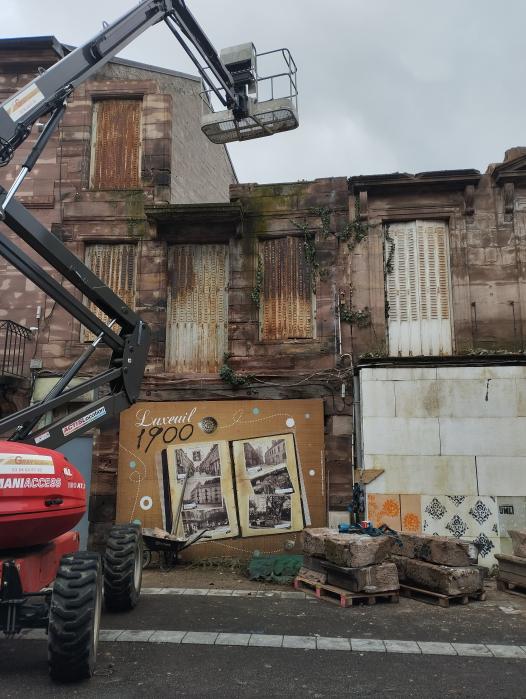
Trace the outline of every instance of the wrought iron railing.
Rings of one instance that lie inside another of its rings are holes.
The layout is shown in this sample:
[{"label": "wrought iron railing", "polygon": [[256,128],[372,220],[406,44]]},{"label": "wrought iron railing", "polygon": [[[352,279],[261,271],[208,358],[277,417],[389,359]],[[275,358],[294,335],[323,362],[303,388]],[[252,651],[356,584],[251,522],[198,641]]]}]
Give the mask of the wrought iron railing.
[{"label": "wrought iron railing", "polygon": [[20,378],[24,378],[24,367],[26,346],[27,342],[33,338],[31,330],[10,320],[0,321],[0,376],[7,376]]}]

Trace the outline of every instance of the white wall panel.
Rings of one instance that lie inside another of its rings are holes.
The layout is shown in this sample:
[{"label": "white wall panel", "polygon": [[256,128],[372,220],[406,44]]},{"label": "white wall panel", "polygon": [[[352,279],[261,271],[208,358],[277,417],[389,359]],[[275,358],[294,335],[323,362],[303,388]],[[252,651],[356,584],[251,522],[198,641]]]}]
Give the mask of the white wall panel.
[{"label": "white wall panel", "polygon": [[475,379],[485,379],[490,378],[495,379],[518,378],[526,378],[526,365],[514,366],[459,366],[453,367],[437,366],[437,378],[441,379],[460,380],[465,381]]},{"label": "white wall panel", "polygon": [[446,417],[492,417],[499,418],[506,417],[515,418],[518,413],[518,403],[516,379],[492,379],[488,378],[467,381],[443,379],[438,382],[440,410],[440,415]]},{"label": "white wall panel", "polygon": [[384,381],[388,379],[388,369],[380,367],[376,368],[365,368],[360,370],[360,379],[362,383],[370,381]]},{"label": "white wall panel", "polygon": [[[362,402],[365,408],[363,423],[364,464],[366,468],[383,468],[386,472],[367,487],[370,493],[450,494],[494,496],[526,495],[526,366],[461,367],[368,369],[361,373]],[[394,390],[395,416],[392,415],[392,400]],[[478,489],[475,468],[475,457],[478,465]]]},{"label": "white wall panel", "polygon": [[365,468],[384,469],[384,474],[370,483],[367,487],[367,492],[374,493],[436,494],[445,495],[458,492],[467,495],[477,495],[477,481],[474,457],[414,456],[368,455],[365,460]]},{"label": "white wall panel", "polygon": [[[374,406],[392,405],[391,388],[389,384],[394,387],[395,396],[396,416],[404,418],[411,417],[518,417],[520,405],[526,407],[526,396],[519,396],[518,383],[516,379],[476,379],[465,381],[445,380],[413,380],[382,382],[368,382],[367,389],[362,391],[364,405],[374,398]],[[384,408],[385,412],[368,412],[363,415],[387,416],[392,414],[388,408]]]},{"label": "white wall panel", "polygon": [[440,418],[440,431],[441,453],[447,455],[468,455],[507,456],[516,457],[526,455],[526,418]]},{"label": "white wall panel", "polygon": [[416,381],[412,380],[402,382],[398,381],[394,383],[395,391],[396,417],[404,418],[431,417],[438,417],[440,413],[439,390],[439,383],[435,380],[422,380]]},{"label": "white wall panel", "polygon": [[406,368],[390,368],[386,369],[386,379],[394,381],[403,381],[412,380],[416,381],[423,380],[432,380],[437,378],[437,367],[408,367]]},{"label": "white wall panel", "polygon": [[525,455],[514,458],[498,456],[497,457],[485,456],[477,456],[477,466],[479,489],[481,495],[495,495],[499,496],[512,495],[519,495],[526,494],[526,456]]},{"label": "white wall panel", "polygon": [[421,418],[417,419],[389,418],[378,418],[371,417],[363,419],[363,435],[364,453],[368,454],[405,455],[428,454],[440,454],[439,426],[438,420]]},{"label": "white wall panel", "polygon": [[517,378],[516,381],[517,403],[517,416],[526,416],[526,378]]},{"label": "white wall panel", "polygon": [[394,382],[387,381],[383,382],[377,381],[371,381],[367,383],[367,388],[362,394],[361,399],[362,415],[365,417],[395,417],[395,391]]}]

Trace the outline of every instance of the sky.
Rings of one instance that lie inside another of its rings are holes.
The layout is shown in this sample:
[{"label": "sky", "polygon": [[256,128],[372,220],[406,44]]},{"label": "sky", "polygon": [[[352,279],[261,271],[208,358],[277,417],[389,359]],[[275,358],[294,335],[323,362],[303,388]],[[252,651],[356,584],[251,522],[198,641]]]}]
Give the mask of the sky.
[{"label": "sky", "polygon": [[[298,66],[300,128],[296,130],[249,142],[232,144],[229,149],[240,182],[258,183],[309,180],[320,177],[465,168],[485,169],[489,163],[502,161],[505,149],[526,144],[526,52],[524,46],[526,3],[518,0],[295,0],[187,0],[187,4],[217,49],[251,41],[260,52],[288,46]],[[103,21],[112,21],[132,8],[137,0],[1,0],[0,37],[55,35],[61,42],[79,46],[100,30]],[[164,23],[146,31],[122,52],[121,57],[195,74],[194,68]]]}]

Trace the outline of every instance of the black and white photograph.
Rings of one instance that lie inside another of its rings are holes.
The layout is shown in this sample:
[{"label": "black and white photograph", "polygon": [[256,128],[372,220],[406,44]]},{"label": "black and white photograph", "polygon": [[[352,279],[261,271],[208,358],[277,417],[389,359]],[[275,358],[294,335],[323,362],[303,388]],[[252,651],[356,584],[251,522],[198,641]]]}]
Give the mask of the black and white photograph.
[{"label": "black and white photograph", "polygon": [[208,531],[221,532],[228,533],[230,529],[227,511],[223,501],[220,506],[207,506],[201,507],[197,505],[184,503],[183,505],[182,518],[185,535],[188,536],[200,530],[204,529]]},{"label": "black and white photograph", "polygon": [[249,497],[249,527],[256,529],[290,529],[291,525],[291,500],[289,496],[269,495],[257,495]]},{"label": "black and white photograph", "polygon": [[267,437],[257,438],[247,441],[243,444],[245,465],[247,474],[251,480],[257,477],[261,477],[280,468],[287,468],[287,451],[284,437],[276,437]]},{"label": "black and white photograph", "polygon": [[217,533],[227,533],[231,531],[227,509],[222,491],[221,474],[221,457],[218,443],[203,443],[174,448],[174,456],[176,479],[179,487],[182,491],[183,504],[182,509],[182,522],[185,535],[188,536],[203,529]]},{"label": "black and white photograph", "polygon": [[193,444],[186,447],[177,447],[175,450],[175,462],[176,466],[177,480],[184,480],[188,473],[188,480],[200,477],[202,478],[220,476],[221,470],[221,462],[218,443],[204,443],[202,444]]},{"label": "black and white photograph", "polygon": [[251,478],[251,482],[254,494],[259,495],[267,494],[284,495],[294,493],[293,486],[287,466],[279,466],[261,475],[257,475]]}]

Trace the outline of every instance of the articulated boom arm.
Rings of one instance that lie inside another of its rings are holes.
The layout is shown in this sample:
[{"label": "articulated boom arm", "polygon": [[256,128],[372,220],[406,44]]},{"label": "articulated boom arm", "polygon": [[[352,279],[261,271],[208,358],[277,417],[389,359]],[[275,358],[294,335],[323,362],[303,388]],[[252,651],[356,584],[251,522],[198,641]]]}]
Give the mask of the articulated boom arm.
[{"label": "articulated boom arm", "polygon": [[84,45],[76,49],[36,78],[0,106],[0,164],[7,164],[17,147],[25,140],[33,125],[39,118],[60,108],[64,101],[75,87],[87,80],[93,73],[99,70],[120,51],[147,29],[160,21],[164,20],[197,66],[204,79],[214,89],[210,74],[202,69],[188,44],[189,41],[205,61],[209,69],[227,96],[225,104],[229,107],[235,106],[236,98],[232,76],[222,62],[210,41],[186,6],[184,0],[144,0],[139,5],[111,24],[104,27],[102,31]]},{"label": "articulated boom arm", "polygon": [[[0,434],[15,430],[9,439],[54,448],[118,414],[137,400],[148,354],[150,331],[146,324],[106,285],[18,202],[14,197],[24,178],[34,165],[64,113],[67,98],[75,88],[100,68],[147,28],[163,20],[195,63],[209,87],[237,118],[243,118],[244,90],[237,85],[210,42],[182,0],[144,0],[139,5],[110,25],[106,25],[99,34],[41,74],[0,106],[0,166],[8,164],[16,150],[27,137],[36,121],[48,113],[50,118],[8,192],[0,186],[0,219],[89,300],[111,318],[109,325],[102,321],[0,230],[0,254],[91,331],[97,338],[64,375],[44,400],[0,421]],[[34,429],[40,418],[47,412],[101,386],[109,386],[109,394],[42,429]],[[107,370],[72,388],[67,388],[100,343],[112,349],[112,358]],[[192,52],[192,45],[206,65],[206,71]],[[119,335],[111,329],[115,322],[121,327]]]}]

